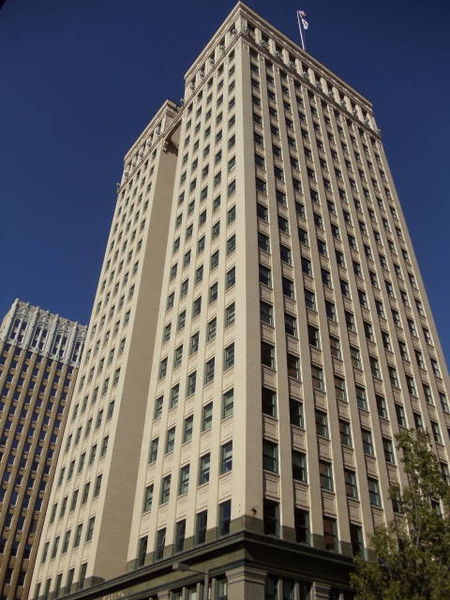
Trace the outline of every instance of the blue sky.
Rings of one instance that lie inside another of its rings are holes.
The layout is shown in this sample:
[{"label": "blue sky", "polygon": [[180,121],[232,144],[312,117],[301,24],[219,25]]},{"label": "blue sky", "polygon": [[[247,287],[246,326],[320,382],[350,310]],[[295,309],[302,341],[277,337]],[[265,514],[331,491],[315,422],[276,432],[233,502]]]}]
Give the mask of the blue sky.
[{"label": "blue sky", "polygon": [[[115,184],[120,178],[123,155],[165,98],[180,99],[184,73],[235,3],[222,1],[158,2],[146,0],[7,0],[0,12],[0,210],[0,249],[2,260],[0,314],[4,313],[15,296],[82,322],[88,321],[115,200]],[[450,34],[450,4],[444,0],[425,3],[403,0],[370,2],[351,0],[312,2],[253,0],[248,4],[291,38],[298,39],[295,9],[305,8],[311,26],[307,33],[307,50],[372,101],[441,338],[448,358],[450,354],[448,241],[450,173],[448,145],[450,138]]]}]

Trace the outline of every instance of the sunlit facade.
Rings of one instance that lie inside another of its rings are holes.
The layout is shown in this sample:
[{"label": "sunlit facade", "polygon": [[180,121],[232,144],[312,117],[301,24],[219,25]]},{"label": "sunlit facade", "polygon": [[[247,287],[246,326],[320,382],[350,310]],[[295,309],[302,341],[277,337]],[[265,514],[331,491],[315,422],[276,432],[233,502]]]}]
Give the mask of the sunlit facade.
[{"label": "sunlit facade", "polygon": [[[403,427],[425,427],[430,433],[444,473],[448,473],[448,428],[450,421],[442,351],[370,103],[245,5],[238,3],[186,74],[183,106],[166,102],[128,153],[89,330],[87,346],[66,435],[66,449],[60,458],[50,504],[58,506],[76,496],[74,510],[45,523],[34,580],[34,597],[104,598],[113,597],[192,599],[201,597],[206,573],[211,599],[349,598],[348,574],[354,553],[365,553],[373,528],[394,518],[388,484],[405,481],[393,436]],[[53,556],[48,551],[56,537],[61,540]],[[192,572],[173,567],[176,562],[188,564]]]}]

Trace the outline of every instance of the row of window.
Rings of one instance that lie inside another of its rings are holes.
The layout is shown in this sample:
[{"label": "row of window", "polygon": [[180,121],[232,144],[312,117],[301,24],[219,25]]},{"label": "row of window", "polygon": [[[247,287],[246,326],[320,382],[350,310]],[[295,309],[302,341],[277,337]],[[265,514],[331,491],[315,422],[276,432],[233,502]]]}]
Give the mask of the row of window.
[{"label": "row of window", "polygon": [[[263,58],[264,51],[269,50],[276,59],[282,62],[295,72],[293,80],[296,89],[300,88],[299,74],[312,86],[317,86],[321,93],[327,94],[331,101],[337,103],[339,102],[342,108],[367,125],[372,126],[372,122],[366,108],[355,102],[354,98],[348,97],[346,92],[342,91],[339,85],[336,81],[331,81],[329,74],[323,75],[308,64],[303,64],[300,58],[292,54],[290,49],[287,49],[281,41],[273,38],[260,27],[257,27],[248,21],[244,33],[256,41],[263,49],[263,53],[255,48],[250,47],[250,55],[252,63],[254,59]],[[272,61],[265,57],[266,70],[271,78],[270,73],[274,73]],[[281,81],[286,83],[289,77],[282,67],[279,71]],[[309,89],[308,94],[314,96],[313,92]],[[372,137],[374,145],[377,142]],[[273,81],[273,77],[269,81]]]},{"label": "row of window", "polygon": [[[89,498],[91,489],[91,482],[87,481],[82,488],[76,489],[72,492],[69,503],[69,495],[64,495],[60,502],[55,502],[52,506],[49,513],[49,524],[51,524],[57,519],[61,519],[66,514],[66,510],[69,513],[74,511],[77,507],[78,499],[80,499],[80,505],[82,506],[86,504]],[[98,474],[95,479],[92,486],[92,499],[97,498],[100,492],[102,481],[102,474]]]},{"label": "row of window", "polygon": [[[216,528],[216,535],[221,537],[230,533],[231,515],[231,500],[227,500],[218,504],[218,520]],[[208,519],[208,510],[203,510],[195,514],[194,544],[198,545],[206,542]],[[175,522],[175,528],[173,544],[173,552],[175,553],[183,551],[185,547],[186,531],[186,518]],[[166,545],[166,528],[160,528],[156,533],[153,556],[153,560],[159,560],[163,558]],[[148,536],[144,536],[139,539],[137,562],[137,566],[142,566],[145,562],[148,544]]]},{"label": "row of window", "polygon": [[[221,414],[221,418],[224,419],[231,417],[233,413],[234,399],[234,389],[232,388],[222,394]],[[212,401],[206,404],[202,407],[201,426],[201,433],[210,430],[212,426],[214,405]],[[182,444],[189,442],[192,438],[193,433],[194,419],[193,415],[189,415],[183,421]],[[167,431],[164,452],[166,455],[174,450],[176,427],[172,427]],[[159,438],[155,437],[150,444],[148,463],[152,463],[156,461],[158,453],[159,442]],[[179,390],[179,384],[175,384],[170,391],[169,400],[169,411],[178,404]],[[158,419],[161,416],[163,408],[163,396],[159,396],[155,401],[154,410],[154,419]]]},{"label": "row of window", "polygon": [[[266,286],[272,288],[272,274],[271,269],[263,264],[259,265],[259,280]],[[273,306],[264,301],[261,306],[261,316],[263,321],[269,324],[273,324]],[[285,331],[291,335],[296,335],[296,317],[286,311],[285,316]],[[282,276],[282,288],[285,296],[294,299],[294,283],[291,279]],[[310,344],[316,347],[320,347],[319,330],[310,324],[308,331]],[[352,312],[344,310],[346,328],[352,332],[357,332],[355,318]],[[331,301],[325,300],[325,308],[328,319],[337,320],[336,306]],[[371,342],[375,341],[372,323],[363,320],[365,337]],[[305,300],[307,307],[315,310],[315,294],[306,288],[305,293]],[[394,366],[388,364],[389,377],[393,386],[399,388],[399,380]],[[377,357],[370,356],[372,375],[379,378],[381,373]],[[336,357],[340,357],[340,341],[332,335],[330,341],[332,349],[332,354]],[[355,368],[361,368],[359,349],[351,346],[350,350]],[[408,389],[412,396],[417,396],[416,388],[413,376],[406,374]],[[415,356],[420,369],[424,371],[425,363],[422,351],[415,348]],[[429,357],[433,373],[437,379],[441,378],[439,366],[436,359]],[[398,340],[401,355],[403,359],[409,361],[408,351],[405,342]],[[382,339],[384,348],[391,350],[390,335],[382,330]],[[382,301],[375,300],[375,303],[379,317],[385,318]],[[414,327],[414,322],[408,318],[408,324]],[[429,384],[425,384],[425,390],[429,389]]]},{"label": "row of window", "polygon": [[[59,598],[64,595],[68,594],[73,591],[74,586],[75,568],[73,567],[68,570],[64,583],[63,581],[64,573],[58,573],[55,579],[55,584],[52,598]],[[52,577],[46,579],[46,580],[43,586],[41,581],[37,583],[35,588],[34,597],[37,600],[41,598],[47,600],[50,596],[50,592],[52,585]],[[77,589],[82,589],[85,585],[86,576],[88,563],[86,562],[80,565],[77,585]]]},{"label": "row of window", "polygon": [[[93,465],[97,456],[97,449],[98,451],[98,460],[102,459],[106,455],[109,439],[109,435],[105,435],[99,444],[94,444],[90,449],[89,454],[85,451],[79,455],[76,473],[76,477],[82,471],[86,463],[86,458],[88,458],[87,464],[88,468]],[[76,459],[72,459],[66,468],[64,464],[59,471],[56,487],[60,487],[65,480],[66,484],[71,480],[75,472]],[[66,472],[67,468],[67,476],[65,479]]]},{"label": "row of window", "polygon": [[[219,461],[219,476],[228,473],[232,470],[232,462],[233,446],[232,441],[228,441],[220,446]],[[211,467],[211,454],[208,452],[199,457],[198,470],[197,485],[203,485],[209,482]],[[172,474],[168,474],[161,479],[159,491],[159,505],[165,504],[169,502],[172,483]],[[177,494],[180,495],[188,492],[190,476],[190,464],[180,467],[177,489]],[[154,490],[154,484],[152,483],[145,487],[143,506],[143,512],[147,512],[151,510],[153,502]],[[150,453],[149,457],[150,463],[153,459],[152,453],[157,452],[157,447],[155,448],[155,439],[150,444]],[[170,439],[169,432],[168,433],[168,439]]]}]

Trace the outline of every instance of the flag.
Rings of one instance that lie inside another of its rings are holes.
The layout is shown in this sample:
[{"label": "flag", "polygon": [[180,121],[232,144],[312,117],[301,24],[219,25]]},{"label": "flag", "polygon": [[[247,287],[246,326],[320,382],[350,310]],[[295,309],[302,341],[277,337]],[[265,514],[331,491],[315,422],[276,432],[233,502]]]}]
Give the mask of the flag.
[{"label": "flag", "polygon": [[306,12],[302,10],[298,10],[297,12],[302,24],[303,27],[306,31],[309,27],[309,24],[304,17],[306,17]]}]

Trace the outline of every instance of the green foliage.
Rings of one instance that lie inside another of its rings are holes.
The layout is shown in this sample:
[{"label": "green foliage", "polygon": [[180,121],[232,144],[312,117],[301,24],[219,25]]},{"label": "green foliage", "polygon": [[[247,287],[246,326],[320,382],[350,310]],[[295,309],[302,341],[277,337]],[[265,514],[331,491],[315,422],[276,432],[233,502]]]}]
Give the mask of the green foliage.
[{"label": "green foliage", "polygon": [[407,483],[403,490],[398,487],[391,487],[391,497],[396,510],[396,517],[388,526],[377,528],[371,539],[373,558],[367,561],[360,557],[354,558],[355,570],[351,578],[351,583],[357,593],[356,600],[442,600],[450,597],[450,486],[441,472],[438,461],[430,449],[429,435],[417,429],[399,433],[396,446],[402,451]]}]

